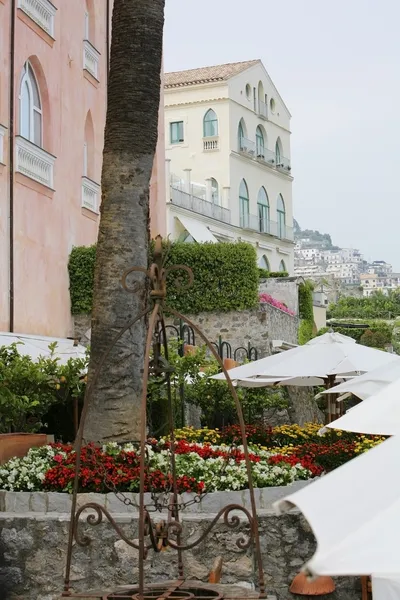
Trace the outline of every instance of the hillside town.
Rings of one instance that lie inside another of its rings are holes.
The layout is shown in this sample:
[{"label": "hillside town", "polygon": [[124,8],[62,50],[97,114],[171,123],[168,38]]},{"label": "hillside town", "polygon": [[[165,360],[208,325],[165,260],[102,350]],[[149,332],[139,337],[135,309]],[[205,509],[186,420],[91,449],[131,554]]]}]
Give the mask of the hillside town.
[{"label": "hillside town", "polygon": [[300,277],[314,281],[317,289],[326,292],[325,302],[337,300],[338,294],[359,297],[368,297],[377,292],[381,292],[386,295],[400,287],[400,273],[393,272],[392,265],[382,260],[375,260],[369,263],[359,250],[351,248],[340,248],[333,245],[329,234],[321,234],[317,231],[306,230],[302,231],[295,221],[294,274]]},{"label": "hillside town", "polygon": [[[325,600],[400,600],[399,538],[400,534],[400,408],[400,276],[384,258],[398,242],[395,168],[399,151],[393,125],[398,121],[397,48],[400,3],[388,0],[366,6],[364,1],[266,3],[258,0],[246,6],[226,0],[193,3],[177,0],[0,0],[0,600],[294,600],[319,597]],[[336,237],[363,248],[363,232],[373,225],[377,186],[387,186],[387,230],[368,239],[372,260],[355,248],[333,245]],[[385,148],[379,179],[369,177],[371,136]],[[299,227],[315,222],[330,234]]]}]

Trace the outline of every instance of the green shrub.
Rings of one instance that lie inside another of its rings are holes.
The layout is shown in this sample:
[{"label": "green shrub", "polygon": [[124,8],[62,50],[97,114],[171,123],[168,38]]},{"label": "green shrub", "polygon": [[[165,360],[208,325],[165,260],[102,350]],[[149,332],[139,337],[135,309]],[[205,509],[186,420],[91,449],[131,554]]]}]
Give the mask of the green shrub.
[{"label": "green shrub", "polygon": [[68,266],[70,288],[71,310],[72,314],[88,314],[92,311],[94,270],[96,255],[96,245],[86,246],[74,247],[70,254]]},{"label": "green shrub", "polygon": [[[80,376],[87,366],[87,359],[70,359],[66,365],[60,365],[57,359],[52,356],[41,358],[35,363],[29,356],[21,356],[18,352],[18,345],[14,344],[7,347],[0,347],[0,433],[17,432],[34,432],[42,430],[46,430],[47,416],[56,406],[69,405],[70,421],[72,426],[72,398],[83,399],[85,382]],[[59,430],[48,431],[59,438]],[[54,421],[55,428],[64,424]],[[50,349],[55,349],[57,344],[50,344]]]},{"label": "green shrub", "polygon": [[400,295],[398,291],[393,291],[387,296],[381,292],[377,292],[369,297],[360,298],[348,297],[343,297],[335,304],[330,304],[328,312],[328,318],[334,318],[341,319],[345,318],[374,319],[389,319],[394,318],[400,315]]},{"label": "green shrub", "polygon": [[298,341],[300,345],[307,343],[313,336],[314,319],[313,310],[313,292],[314,286],[311,281],[307,281],[299,285],[299,311],[300,323],[298,335]]},{"label": "green shrub", "polygon": [[359,328],[334,326],[327,327],[320,330],[317,335],[321,335],[329,331],[331,327],[337,333],[353,338],[356,342],[367,346],[384,349],[386,344],[391,343],[393,327],[382,321],[367,321],[368,328]]},{"label": "green shrub", "polygon": [[288,277],[288,273],[286,272],[271,272],[265,269],[259,268],[259,275],[260,279],[275,278],[279,278]]},{"label": "green shrub", "polygon": [[[233,310],[243,310],[251,308],[257,304],[259,276],[255,248],[246,243],[193,244],[176,242],[168,245],[167,252],[166,267],[180,264],[185,265],[192,269],[194,277],[194,284],[190,289],[178,288],[173,284],[177,276],[185,279],[185,272],[173,272],[167,279],[167,304],[185,314],[195,314],[205,311],[227,312]],[[92,308],[93,280],[95,257],[95,246],[74,248],[70,254],[69,266],[71,305],[73,314],[90,313]]]}]

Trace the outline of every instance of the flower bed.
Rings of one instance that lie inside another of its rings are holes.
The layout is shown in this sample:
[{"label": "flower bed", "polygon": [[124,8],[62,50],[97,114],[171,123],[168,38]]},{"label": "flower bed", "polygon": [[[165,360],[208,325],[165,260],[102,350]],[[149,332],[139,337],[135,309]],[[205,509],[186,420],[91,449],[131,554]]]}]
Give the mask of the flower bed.
[{"label": "flower bed", "polygon": [[295,316],[295,312],[291,310],[283,303],[277,300],[270,295],[266,293],[260,293],[259,296],[259,302],[268,304],[292,316]]},{"label": "flower bed", "polygon": [[[383,438],[360,436],[331,431],[324,436],[317,436],[321,425],[311,424],[301,428],[297,425],[272,428],[248,427],[247,434],[254,485],[259,488],[289,485],[295,481],[311,479],[337,467],[358,454],[381,442]],[[238,428],[234,426],[221,431],[204,429],[196,430],[189,428],[177,431],[176,462],[178,492],[198,493],[247,489],[248,481],[243,449],[239,444],[240,437]],[[76,455],[71,445],[54,444],[30,450],[27,456],[21,459],[12,459],[0,468],[0,490],[13,491],[39,491],[72,492]],[[102,448],[89,445],[82,448],[79,491],[105,493],[112,491],[139,492],[139,452],[133,445],[110,444]],[[163,492],[171,489],[170,463],[171,458],[170,443],[167,439],[148,440],[146,451],[146,491]]]}]

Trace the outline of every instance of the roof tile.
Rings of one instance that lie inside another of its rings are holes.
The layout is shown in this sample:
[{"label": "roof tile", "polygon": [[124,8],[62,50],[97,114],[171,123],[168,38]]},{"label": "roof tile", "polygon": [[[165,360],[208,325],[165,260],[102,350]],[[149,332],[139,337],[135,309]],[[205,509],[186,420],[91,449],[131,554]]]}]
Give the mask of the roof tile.
[{"label": "roof tile", "polygon": [[249,61],[246,61],[199,68],[176,72],[166,73],[165,76],[165,87],[169,88],[185,86],[211,82],[227,80],[254,65],[261,62],[260,60],[253,60]]}]

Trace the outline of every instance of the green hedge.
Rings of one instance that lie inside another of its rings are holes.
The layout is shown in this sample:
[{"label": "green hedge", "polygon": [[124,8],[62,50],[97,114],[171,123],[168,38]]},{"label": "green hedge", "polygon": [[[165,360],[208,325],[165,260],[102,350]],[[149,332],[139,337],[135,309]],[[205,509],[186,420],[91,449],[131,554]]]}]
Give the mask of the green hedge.
[{"label": "green hedge", "polygon": [[259,268],[259,275],[260,279],[275,278],[279,278],[288,277],[288,272],[284,271],[285,272],[278,271],[280,272],[271,272],[265,269]]},{"label": "green hedge", "polygon": [[339,333],[352,338],[358,343],[368,346],[384,349],[386,344],[390,344],[392,340],[393,330],[393,326],[389,325],[383,321],[367,321],[363,323],[368,324],[368,328],[354,328],[342,327],[334,325],[321,329],[318,333],[318,335],[328,332],[332,326],[335,333]]},{"label": "green hedge", "polygon": [[[172,281],[178,275],[184,280],[186,274],[175,272],[168,277],[168,292],[167,303],[173,308],[187,314],[195,314],[205,311],[216,311],[223,312],[253,308],[258,303],[258,291],[259,277],[255,247],[245,243],[193,244],[176,242],[169,245],[166,266],[182,264],[191,268],[194,275],[194,285],[187,290],[175,288]],[[73,248],[68,265],[70,280],[71,309],[73,314],[90,313],[92,307],[93,279],[95,256],[95,246]]]},{"label": "green hedge", "polygon": [[307,281],[299,285],[299,316],[301,321],[299,326],[298,339],[300,345],[307,343],[313,336],[314,317],[313,312],[313,292],[314,286],[311,281]]},{"label": "green hedge", "polygon": [[74,247],[70,254],[68,266],[70,288],[71,310],[72,314],[91,314],[93,297],[93,286],[94,270],[96,254],[96,245],[88,246]]}]

